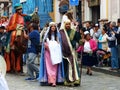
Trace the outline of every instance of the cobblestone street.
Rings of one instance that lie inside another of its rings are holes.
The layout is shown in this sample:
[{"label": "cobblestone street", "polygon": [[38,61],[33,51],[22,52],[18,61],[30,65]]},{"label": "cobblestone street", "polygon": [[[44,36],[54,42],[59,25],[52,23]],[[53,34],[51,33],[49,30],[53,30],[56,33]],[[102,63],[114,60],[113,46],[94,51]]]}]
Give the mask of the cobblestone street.
[{"label": "cobblestone street", "polygon": [[[5,87],[10,90],[120,90],[120,0],[0,0],[0,90],[4,90]],[[78,84],[80,79],[80,85]]]},{"label": "cobblestone street", "polygon": [[113,76],[101,73],[95,72],[93,72],[93,76],[90,76],[86,75],[85,70],[86,69],[83,69],[82,80],[81,86],[77,87],[73,87],[59,86],[55,87],[45,86],[40,86],[38,82],[37,81],[35,82],[25,81],[24,78],[25,80],[25,76],[20,76],[11,74],[7,74],[6,77],[8,84],[10,90],[120,90],[120,77]]}]

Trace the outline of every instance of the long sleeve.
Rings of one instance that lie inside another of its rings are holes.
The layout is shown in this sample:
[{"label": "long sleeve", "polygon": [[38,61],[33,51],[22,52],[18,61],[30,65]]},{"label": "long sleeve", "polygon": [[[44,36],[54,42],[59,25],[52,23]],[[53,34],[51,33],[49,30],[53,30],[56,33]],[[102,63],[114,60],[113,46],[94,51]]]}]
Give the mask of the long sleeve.
[{"label": "long sleeve", "polygon": [[16,24],[17,14],[14,14],[10,19],[9,23],[7,27],[8,32],[9,31],[17,29],[16,28],[17,22]]},{"label": "long sleeve", "polygon": [[120,28],[119,26],[117,33],[115,35],[116,38],[120,38]]},{"label": "long sleeve", "polygon": [[108,35],[106,34],[101,38],[103,39],[99,39],[97,40],[101,43],[103,43],[107,42],[107,39]]},{"label": "long sleeve", "polygon": [[100,28],[95,34],[95,37],[98,39],[101,33],[101,32]]},{"label": "long sleeve", "polygon": [[90,42],[90,44],[92,51],[98,50],[97,49],[97,44],[95,40],[92,39],[88,42]]},{"label": "long sleeve", "polygon": [[116,39],[115,35],[110,36],[112,37],[107,37],[108,40],[111,41],[117,40]]}]

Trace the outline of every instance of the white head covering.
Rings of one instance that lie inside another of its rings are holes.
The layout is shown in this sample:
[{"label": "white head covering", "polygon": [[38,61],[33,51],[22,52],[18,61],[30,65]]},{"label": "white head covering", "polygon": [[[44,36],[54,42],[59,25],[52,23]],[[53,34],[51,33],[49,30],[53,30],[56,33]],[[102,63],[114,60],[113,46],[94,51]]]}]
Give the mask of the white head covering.
[{"label": "white head covering", "polygon": [[72,22],[68,19],[63,22],[65,23],[63,24],[70,23]]},{"label": "white head covering", "polygon": [[56,26],[56,23],[54,22],[50,22],[49,25],[50,28],[53,24],[54,25]]},{"label": "white head covering", "polygon": [[90,34],[89,31],[85,31],[84,34],[85,35]]},{"label": "white head covering", "polygon": [[65,30],[65,25],[68,23],[72,24],[70,23],[72,22],[68,19],[66,19],[63,24],[63,28],[61,28]]},{"label": "white head covering", "polygon": [[[47,30],[43,39],[43,43],[47,37],[49,31],[51,26],[54,25],[55,25],[57,29],[57,24],[55,22],[51,22],[50,21],[49,26]],[[58,32],[58,29],[57,30]]]},{"label": "white head covering", "polygon": [[98,27],[100,25],[97,23],[96,22],[95,27]]}]

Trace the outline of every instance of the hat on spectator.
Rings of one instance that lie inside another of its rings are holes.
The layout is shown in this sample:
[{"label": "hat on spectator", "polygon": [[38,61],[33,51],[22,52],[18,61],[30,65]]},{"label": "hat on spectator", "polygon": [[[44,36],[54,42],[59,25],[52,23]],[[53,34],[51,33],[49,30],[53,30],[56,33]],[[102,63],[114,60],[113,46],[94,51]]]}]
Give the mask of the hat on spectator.
[{"label": "hat on spectator", "polygon": [[97,23],[96,22],[95,27],[99,27],[99,24]]}]

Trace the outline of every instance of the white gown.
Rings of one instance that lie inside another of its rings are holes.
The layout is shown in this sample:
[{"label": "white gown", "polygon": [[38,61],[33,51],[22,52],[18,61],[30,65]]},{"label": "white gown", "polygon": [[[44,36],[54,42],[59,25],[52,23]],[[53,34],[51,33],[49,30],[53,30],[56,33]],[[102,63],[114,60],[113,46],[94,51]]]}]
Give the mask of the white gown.
[{"label": "white gown", "polygon": [[9,90],[5,77],[6,73],[6,63],[3,57],[0,55],[0,90]]}]

